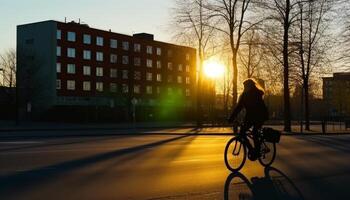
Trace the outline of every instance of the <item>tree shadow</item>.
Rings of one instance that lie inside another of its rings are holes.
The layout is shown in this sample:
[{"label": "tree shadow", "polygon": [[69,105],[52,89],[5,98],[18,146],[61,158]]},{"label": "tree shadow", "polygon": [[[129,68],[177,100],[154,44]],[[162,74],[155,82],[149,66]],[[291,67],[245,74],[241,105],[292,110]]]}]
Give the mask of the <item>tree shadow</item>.
[{"label": "tree shadow", "polygon": [[349,140],[345,139],[342,137],[340,138],[336,137],[318,136],[307,136],[303,137],[296,137],[300,140],[304,140],[305,141],[314,143],[320,145],[324,147],[330,148],[336,150],[343,151],[341,152],[349,153],[350,151]]},{"label": "tree shadow", "polygon": [[264,177],[252,177],[250,181],[246,176],[239,172],[232,173],[227,177],[224,188],[224,200],[233,199],[258,199],[266,199],[273,200],[271,199],[292,200],[303,200],[304,198],[301,192],[289,177],[279,170],[275,168],[271,167],[266,167],[264,171],[265,175]]},{"label": "tree shadow", "polygon": [[178,140],[182,139],[190,136],[185,135],[155,142],[123,149],[121,149],[87,157],[83,158],[51,165],[27,171],[17,173],[12,175],[0,176],[0,196],[5,196],[13,194],[28,189],[33,186],[37,186],[55,178],[62,176],[66,173],[75,170],[95,164],[98,162],[106,161],[114,158],[133,153],[144,151],[148,149]]},{"label": "tree shadow", "polygon": [[[28,149],[41,148],[49,147],[60,146],[75,144],[80,144],[92,142],[107,140],[111,140],[111,136],[98,136],[98,137],[82,139],[78,137],[76,141],[67,141],[49,142],[41,144],[22,145],[17,147],[1,148],[0,149],[1,152],[5,152],[12,151]],[[117,139],[128,137],[136,137],[134,136],[127,136],[121,135],[119,136],[113,136],[112,140],[113,139],[119,138]]]}]

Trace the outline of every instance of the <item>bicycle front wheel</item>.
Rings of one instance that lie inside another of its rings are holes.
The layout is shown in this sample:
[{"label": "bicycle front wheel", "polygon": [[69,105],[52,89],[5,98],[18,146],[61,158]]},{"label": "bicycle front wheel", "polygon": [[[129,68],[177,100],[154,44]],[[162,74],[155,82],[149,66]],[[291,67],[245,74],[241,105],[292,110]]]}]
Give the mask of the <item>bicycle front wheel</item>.
[{"label": "bicycle front wheel", "polygon": [[262,165],[266,167],[271,165],[275,159],[276,155],[276,144],[274,143],[266,142],[262,142],[261,149],[261,156],[259,157],[259,161]]},{"label": "bicycle front wheel", "polygon": [[233,172],[236,172],[240,170],[243,166],[246,160],[246,148],[239,137],[235,137],[231,139],[230,139],[228,143],[226,145],[224,155],[226,167]]}]

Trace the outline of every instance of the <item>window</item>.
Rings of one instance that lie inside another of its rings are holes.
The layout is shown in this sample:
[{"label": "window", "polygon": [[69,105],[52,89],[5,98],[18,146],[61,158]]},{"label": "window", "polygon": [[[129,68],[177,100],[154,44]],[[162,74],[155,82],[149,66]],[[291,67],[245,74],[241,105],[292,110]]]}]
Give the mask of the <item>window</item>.
[{"label": "window", "polygon": [[57,73],[61,73],[61,63],[56,63],[56,71]]},{"label": "window", "polygon": [[146,93],[148,94],[152,94],[152,86],[146,86]]},{"label": "window", "polygon": [[190,96],[190,89],[186,89],[186,96]]},{"label": "window", "polygon": [[61,30],[57,30],[56,35],[56,39],[60,40],[61,38]]},{"label": "window", "polygon": [[77,41],[76,40],[76,36],[75,32],[67,32],[67,40],[73,42]]},{"label": "window", "polygon": [[140,92],[140,85],[134,85],[134,92],[135,94],[139,94]]},{"label": "window", "polygon": [[118,44],[117,40],[113,39],[110,39],[110,47],[113,48],[117,48]]},{"label": "window", "polygon": [[90,91],[91,89],[91,83],[88,81],[84,81],[83,84],[83,91]]},{"label": "window", "polygon": [[152,81],[152,73],[146,73],[146,80],[148,81]]},{"label": "window", "polygon": [[111,54],[110,57],[110,62],[113,63],[117,63],[117,55],[115,54]]},{"label": "window", "polygon": [[135,71],[134,74],[134,79],[137,80],[141,80],[141,72],[139,71]]},{"label": "window", "polygon": [[157,94],[160,94],[160,87],[158,86],[157,85],[156,90]]},{"label": "window", "polygon": [[116,78],[117,76],[117,69],[110,69],[110,77],[112,78]]},{"label": "window", "polygon": [[152,46],[147,46],[147,51],[146,49],[147,54],[152,54]]},{"label": "window", "polygon": [[100,76],[99,77],[103,76],[103,68],[101,67],[96,67],[96,76]]},{"label": "window", "polygon": [[180,76],[177,77],[177,82],[180,83],[182,83],[182,77]]},{"label": "window", "polygon": [[161,80],[161,74],[157,74],[156,77],[157,81],[160,82],[161,82],[162,78]]},{"label": "window", "polygon": [[173,68],[172,63],[170,62],[168,62],[168,70],[172,70]]},{"label": "window", "polygon": [[189,59],[190,61],[190,56],[187,52],[186,57],[187,62]]},{"label": "window", "polygon": [[96,91],[101,92],[103,91],[103,83],[101,82],[96,82]]},{"label": "window", "polygon": [[168,57],[172,57],[173,53],[172,50],[168,50],[167,53]]},{"label": "window", "polygon": [[110,83],[110,92],[114,93],[117,92],[117,84],[115,83]]},{"label": "window", "polygon": [[139,44],[134,44],[134,52],[140,52],[141,50],[141,45]]},{"label": "window", "polygon": [[147,59],[147,67],[150,67],[151,69],[152,65],[152,60],[151,59]]},{"label": "window", "polygon": [[134,65],[136,66],[140,66],[141,64],[141,59],[139,57],[135,57],[134,60]]},{"label": "window", "polygon": [[122,78],[124,79],[128,79],[128,70],[122,70]]},{"label": "window", "polygon": [[75,69],[75,64],[67,64],[67,73],[70,74],[75,74],[76,70]]},{"label": "window", "polygon": [[61,56],[61,48],[62,47],[58,46],[56,48],[56,56]]},{"label": "window", "polygon": [[86,60],[90,60],[91,58],[91,51],[87,50],[84,50],[83,53],[83,58]]},{"label": "window", "polygon": [[168,75],[167,79],[168,77],[168,81],[169,83],[172,82],[172,75]]},{"label": "window", "polygon": [[91,67],[89,66],[83,66],[83,75],[85,75],[90,76],[91,74]]},{"label": "window", "polygon": [[125,41],[123,42],[122,43],[122,49],[125,50],[129,50],[129,42]]},{"label": "window", "polygon": [[179,64],[178,66],[178,70],[181,71],[183,70],[183,68],[182,64]]},{"label": "window", "polygon": [[129,92],[129,88],[127,84],[122,84],[122,93],[128,93]]},{"label": "window", "polygon": [[129,62],[129,57],[127,56],[123,56],[122,59],[122,64],[128,64]]},{"label": "window", "polygon": [[73,48],[68,48],[67,51],[67,56],[71,58],[75,58],[75,49]]},{"label": "window", "polygon": [[96,45],[99,46],[103,46],[103,37],[97,36],[96,39]]},{"label": "window", "polygon": [[156,50],[156,54],[159,55],[161,55],[161,48],[158,47]]},{"label": "window", "polygon": [[161,69],[161,61],[157,61],[157,68],[160,69]]},{"label": "window", "polygon": [[190,84],[190,78],[188,77],[186,77],[186,84]]},{"label": "window", "polygon": [[56,81],[56,89],[61,89],[61,81],[62,80],[58,79]]},{"label": "window", "polygon": [[186,72],[189,72],[190,70],[190,66],[188,65],[186,65]]},{"label": "window", "polygon": [[73,80],[67,80],[67,90],[75,90],[75,81]]},{"label": "window", "polygon": [[96,60],[99,61],[103,61],[103,53],[101,52],[96,52]]},{"label": "window", "polygon": [[91,44],[91,35],[85,34],[83,36],[83,43],[86,44]]}]

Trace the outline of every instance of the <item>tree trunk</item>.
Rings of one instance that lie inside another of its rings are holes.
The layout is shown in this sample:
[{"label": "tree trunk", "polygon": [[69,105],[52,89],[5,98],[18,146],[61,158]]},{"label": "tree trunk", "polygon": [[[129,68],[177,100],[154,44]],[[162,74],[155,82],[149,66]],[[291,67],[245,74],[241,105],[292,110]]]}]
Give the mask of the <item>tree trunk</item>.
[{"label": "tree trunk", "polygon": [[202,98],[201,94],[202,82],[202,73],[203,59],[202,52],[199,52],[199,67],[197,88],[196,101],[196,119],[197,127],[201,127],[202,125]]},{"label": "tree trunk", "polygon": [[283,82],[284,90],[284,131],[291,131],[291,126],[290,107],[290,101],[289,80],[289,72],[288,51],[288,46],[289,34],[288,36],[289,28],[289,15],[290,1],[286,0],[286,13],[284,21],[284,26],[283,47],[283,55],[284,75],[284,84]]},{"label": "tree trunk", "polygon": [[232,106],[235,107],[237,100],[238,95],[237,92],[237,86],[238,76],[237,59],[237,53],[233,50],[232,60],[233,74],[233,78],[232,82],[233,80],[232,87],[233,88],[232,95]]},{"label": "tree trunk", "polygon": [[310,128],[309,111],[309,93],[308,78],[304,78],[304,101],[305,99],[304,105],[305,113],[304,111],[305,125],[305,130],[308,130],[309,132]]}]

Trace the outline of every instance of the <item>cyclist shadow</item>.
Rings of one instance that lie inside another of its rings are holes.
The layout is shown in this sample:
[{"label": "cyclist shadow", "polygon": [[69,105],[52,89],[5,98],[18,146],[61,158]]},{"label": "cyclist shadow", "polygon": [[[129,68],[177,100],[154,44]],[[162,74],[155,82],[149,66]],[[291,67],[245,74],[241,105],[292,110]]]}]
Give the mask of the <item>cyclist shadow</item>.
[{"label": "cyclist shadow", "polygon": [[251,181],[240,172],[231,173],[227,178],[225,183],[224,194],[224,200],[233,199],[270,199],[268,200],[274,199],[293,200],[300,199],[304,199],[303,195],[290,178],[287,177],[284,173],[277,169],[272,167],[266,167],[264,171],[265,175],[264,177],[255,177],[251,178]]}]

